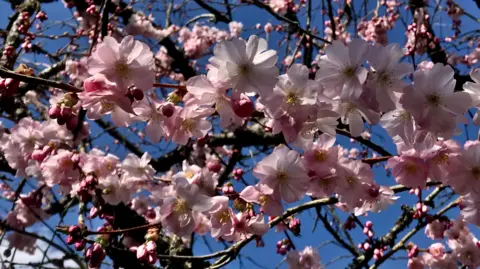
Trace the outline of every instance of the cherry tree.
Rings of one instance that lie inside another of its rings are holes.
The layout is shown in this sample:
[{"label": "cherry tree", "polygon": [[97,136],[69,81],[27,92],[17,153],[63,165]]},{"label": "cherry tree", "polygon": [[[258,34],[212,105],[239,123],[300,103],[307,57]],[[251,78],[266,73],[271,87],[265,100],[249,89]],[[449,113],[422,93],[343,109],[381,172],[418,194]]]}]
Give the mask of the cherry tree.
[{"label": "cherry tree", "polygon": [[[247,258],[251,268],[276,268],[243,254],[248,248],[262,248],[272,252],[280,266],[293,269],[348,268],[390,268],[392,261],[403,257],[401,268],[480,268],[480,245],[477,228],[480,223],[480,140],[478,133],[480,98],[480,81],[478,31],[480,1],[440,1],[223,0],[144,1],[100,0],[13,0],[1,4],[0,113],[0,175],[2,195],[0,221],[1,268],[230,268],[234,262]],[[317,245],[305,244],[301,237],[315,236]],[[209,255],[196,253],[202,238]],[[374,222],[376,214],[393,222]],[[334,245],[338,251],[324,251],[324,245]],[[281,240],[267,240],[274,233]],[[307,222],[313,223],[313,230],[304,227]],[[208,242],[216,243],[215,251]]]}]

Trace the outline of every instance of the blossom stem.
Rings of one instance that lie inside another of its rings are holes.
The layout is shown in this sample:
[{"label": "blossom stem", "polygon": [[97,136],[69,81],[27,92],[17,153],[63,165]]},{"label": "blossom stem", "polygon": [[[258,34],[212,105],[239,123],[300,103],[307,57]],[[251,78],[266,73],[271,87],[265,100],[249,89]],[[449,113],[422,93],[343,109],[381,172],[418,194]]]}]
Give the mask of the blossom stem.
[{"label": "blossom stem", "polygon": [[153,87],[172,88],[184,90],[186,90],[186,86],[184,85],[171,84],[165,83],[155,83],[154,82]]}]

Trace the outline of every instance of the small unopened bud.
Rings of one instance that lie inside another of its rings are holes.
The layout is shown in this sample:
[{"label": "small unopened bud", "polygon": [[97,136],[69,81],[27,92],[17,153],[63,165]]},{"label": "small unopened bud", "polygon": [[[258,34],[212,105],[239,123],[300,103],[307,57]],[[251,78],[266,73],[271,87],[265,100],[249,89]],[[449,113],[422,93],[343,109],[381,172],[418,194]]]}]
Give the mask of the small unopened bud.
[{"label": "small unopened bud", "polygon": [[175,107],[173,103],[169,102],[165,104],[164,104],[161,109],[162,114],[166,117],[170,117],[174,114],[175,110]]}]

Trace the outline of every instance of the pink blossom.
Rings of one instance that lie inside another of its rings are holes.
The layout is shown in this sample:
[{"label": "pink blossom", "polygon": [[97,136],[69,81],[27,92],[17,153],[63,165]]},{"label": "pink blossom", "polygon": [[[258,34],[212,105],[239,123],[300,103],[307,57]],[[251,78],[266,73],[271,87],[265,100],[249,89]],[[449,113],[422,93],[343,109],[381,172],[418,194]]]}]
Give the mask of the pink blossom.
[{"label": "pink blossom", "polygon": [[480,198],[477,193],[470,193],[461,197],[461,213],[462,217],[465,222],[474,224],[478,226],[480,225]]},{"label": "pink blossom", "polygon": [[426,186],[427,179],[428,173],[428,167],[422,158],[415,156],[401,155],[403,156],[395,156],[389,159],[386,166],[387,169],[390,168],[392,169],[392,173],[397,183],[413,188]]},{"label": "pink blossom", "polygon": [[[466,82],[463,86],[464,91],[469,94],[472,100],[472,106],[477,108],[480,107],[480,68],[475,68],[477,69],[473,69],[470,73],[470,76],[474,82]],[[477,109],[477,111],[473,119],[473,123],[477,125],[480,125],[480,113]]]},{"label": "pink blossom", "polygon": [[241,33],[243,29],[243,24],[240,22],[233,21],[228,24],[230,33],[232,37],[240,37]]},{"label": "pink blossom", "polygon": [[259,185],[263,193],[267,194],[272,193],[279,192],[282,199],[289,203],[300,200],[305,194],[308,187],[309,180],[303,159],[301,159],[300,154],[294,150],[290,150],[285,146],[282,145],[274,149],[272,153],[257,164],[253,170],[253,175],[260,179]]},{"label": "pink blossom", "polygon": [[149,48],[146,44],[139,41],[135,41],[132,36],[127,36],[122,40],[120,44],[112,37],[106,36],[101,44],[99,44],[93,54],[88,60],[88,71],[91,75],[102,74],[106,76],[108,80],[115,82],[119,88],[124,90],[133,85],[143,90],[147,90],[151,88],[154,80],[153,63],[153,55]]},{"label": "pink blossom", "polygon": [[213,205],[210,211],[209,210],[211,225],[211,235],[218,240],[220,237],[231,238],[233,234],[233,214],[234,216],[233,210],[229,208],[228,203],[229,200],[228,197],[222,196],[216,196],[212,197],[212,201]]},{"label": "pink blossom", "polygon": [[408,269],[424,269],[425,267],[423,263],[423,259],[415,257],[414,258],[410,258],[408,261]]},{"label": "pink blossom", "polygon": [[112,205],[116,205],[122,202],[127,205],[131,200],[132,194],[137,191],[128,183],[126,179],[121,179],[116,175],[109,175],[103,180],[99,180],[99,184],[103,187],[102,196],[106,203],[108,203]]},{"label": "pink blossom", "polygon": [[344,98],[352,96],[359,97],[362,91],[361,85],[364,83],[367,77],[367,70],[361,66],[366,59],[367,53],[369,48],[367,43],[361,39],[355,39],[346,46],[341,41],[335,40],[329,45],[325,51],[325,55],[322,56],[319,63],[319,69],[316,74],[316,80],[320,81],[326,89],[334,92],[334,95],[339,95]]},{"label": "pink blossom", "polygon": [[360,161],[354,160],[356,161],[349,161],[343,164],[337,169],[338,177],[345,181],[347,184],[339,184],[336,191],[340,196],[339,200],[347,205],[348,208],[352,209],[356,207],[362,206],[362,201],[367,195],[366,191],[370,185],[374,184],[373,179],[373,173],[370,166]]},{"label": "pink blossom", "polygon": [[355,137],[361,135],[364,130],[364,123],[362,117],[370,124],[376,124],[379,120],[379,114],[367,107],[361,102],[355,101],[349,100],[351,101],[343,101],[338,104],[336,110],[340,114],[342,122],[349,125],[351,135]]},{"label": "pink blossom", "polygon": [[153,168],[149,163],[152,157],[146,151],[141,158],[132,153],[129,153],[120,166],[123,172],[123,176],[131,183],[135,182],[146,183],[153,179],[153,175],[155,172]]},{"label": "pink blossom", "polygon": [[368,60],[371,65],[374,72],[372,80],[368,83],[376,90],[375,94],[381,110],[385,112],[393,110],[396,108],[395,101],[395,96],[393,95],[393,91],[400,92],[406,84],[402,79],[405,75],[412,73],[413,69],[411,65],[407,63],[397,63],[403,57],[404,53],[398,44],[392,44],[385,46],[379,44],[375,44],[370,49],[368,56]]},{"label": "pink blossom", "polygon": [[210,197],[200,194],[198,186],[191,184],[190,185],[186,179],[176,179],[174,186],[177,195],[166,198],[160,212],[162,224],[171,232],[181,236],[189,234],[195,229],[196,224],[193,215],[194,212],[200,213],[210,210],[213,206],[213,204]]},{"label": "pink blossom", "polygon": [[315,249],[310,246],[307,246],[301,251],[294,250],[289,252],[286,258],[286,261],[289,266],[288,268],[293,269],[322,269],[325,267],[321,263],[320,257]]},{"label": "pink blossom", "polygon": [[131,106],[132,100],[126,96],[126,91],[118,88],[116,84],[110,81],[102,74],[98,73],[84,81],[84,91],[78,94],[80,100],[83,108],[87,109],[87,117],[91,119],[97,119],[106,114],[111,114],[112,120],[116,126],[125,127],[131,123],[130,113],[134,113]]},{"label": "pink blossom", "polygon": [[206,76],[202,75],[190,78],[187,82],[187,91],[191,94],[198,100],[200,105],[205,106],[211,106],[215,105],[216,110],[220,116],[220,124],[222,128],[226,128],[232,126],[236,126],[240,125],[243,121],[234,111],[232,107],[232,102],[226,94],[225,89],[220,89],[215,87],[212,83]]},{"label": "pink blossom", "polygon": [[457,268],[455,261],[452,256],[446,253],[445,252],[445,248],[443,244],[441,243],[434,243],[429,247],[429,251],[424,253],[422,257],[424,264],[430,268],[438,268],[453,269]]},{"label": "pink blossom", "polygon": [[166,127],[170,131],[170,136],[173,142],[183,145],[186,145],[190,138],[200,138],[206,135],[212,127],[212,125],[208,120],[204,119],[209,115],[213,113],[213,108],[200,108],[195,100],[191,100],[184,108],[177,107],[178,111],[176,112],[179,117],[170,117]]},{"label": "pink blossom", "polygon": [[275,65],[278,57],[276,51],[267,49],[267,42],[263,39],[253,35],[247,41],[236,38],[218,43],[214,49],[214,56],[209,59],[210,67],[208,74],[209,79],[216,83],[233,88],[234,94],[238,95],[241,93],[258,93],[262,96],[266,96],[271,93],[274,86],[277,81],[278,70]]},{"label": "pink blossom", "polygon": [[447,168],[448,172],[448,176],[445,179],[445,183],[451,186],[458,194],[466,194],[471,192],[480,193],[480,172],[480,141],[467,141],[465,144],[465,149],[459,154],[452,154],[450,158],[449,157],[450,162]]},{"label": "pink blossom", "polygon": [[247,202],[256,203],[261,205],[260,210],[263,213],[267,214],[271,216],[280,216],[284,210],[282,205],[280,196],[278,192],[268,193],[264,193],[261,187],[255,186],[248,186],[240,193],[240,197]]},{"label": "pink blossom", "polygon": [[433,240],[438,239],[443,239],[444,237],[444,233],[446,229],[445,225],[440,220],[436,219],[426,225],[425,232],[426,236]]},{"label": "pink blossom", "polygon": [[335,137],[327,134],[322,134],[318,136],[317,141],[313,143],[312,148],[304,152],[304,157],[308,169],[315,171],[316,173],[320,173],[325,170],[328,170],[337,166],[339,158],[339,149],[336,145],[334,148]]},{"label": "pink blossom", "polygon": [[356,216],[362,215],[370,211],[376,213],[378,213],[386,209],[388,206],[393,204],[400,196],[394,196],[394,192],[388,187],[384,186],[378,186],[374,184],[365,184],[366,188],[366,194],[363,198],[363,202],[362,206],[355,208],[354,212]]},{"label": "pink blossom", "polygon": [[454,72],[450,66],[446,66],[437,62],[431,70],[417,71],[414,74],[414,81],[413,88],[406,88],[400,100],[403,107],[411,113],[415,119],[416,123],[425,130],[439,134],[446,138],[451,137],[455,129],[457,121],[457,117],[464,117],[463,115],[471,105],[471,99],[468,93],[462,92],[454,92],[455,83],[455,79],[453,78]]},{"label": "pink blossom", "polygon": [[65,150],[60,150],[54,155],[50,155],[41,165],[41,171],[47,185],[52,186],[59,184],[66,190],[70,190],[72,184],[79,180],[80,174],[78,169],[75,163],[75,153]]},{"label": "pink blossom", "polygon": [[269,226],[268,224],[264,222],[264,215],[257,215],[250,217],[247,213],[240,212],[235,215],[232,215],[233,227],[233,235],[236,241],[247,237],[252,234],[261,236],[268,232]]},{"label": "pink blossom", "polygon": [[147,122],[145,129],[147,135],[153,143],[158,143],[164,135],[165,131],[163,126],[165,118],[166,118],[162,112],[163,105],[167,103],[149,97],[148,102],[146,98],[141,101],[133,103],[133,110],[136,115],[135,119],[141,120]]},{"label": "pink blossom", "polygon": [[293,64],[288,70],[286,74],[280,76],[272,94],[262,98],[262,102],[266,107],[271,115],[277,117],[286,113],[295,118],[305,115],[308,110],[307,109],[316,103],[316,95],[317,91],[320,87],[317,82],[309,79],[309,70],[306,66],[299,64]]}]

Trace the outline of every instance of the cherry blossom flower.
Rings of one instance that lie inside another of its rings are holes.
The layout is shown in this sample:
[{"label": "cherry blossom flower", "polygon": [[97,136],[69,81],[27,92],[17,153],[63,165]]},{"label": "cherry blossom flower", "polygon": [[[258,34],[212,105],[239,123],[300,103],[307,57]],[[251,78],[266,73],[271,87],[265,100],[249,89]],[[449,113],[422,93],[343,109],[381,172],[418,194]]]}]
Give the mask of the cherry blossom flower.
[{"label": "cherry blossom flower", "polygon": [[243,121],[234,111],[232,107],[232,102],[226,94],[226,90],[216,88],[208,79],[205,75],[191,77],[187,82],[187,91],[191,94],[197,99],[202,106],[211,106],[215,105],[216,110],[220,116],[220,127],[225,128],[232,126],[232,125],[236,126],[240,125]]},{"label": "cherry blossom flower", "polygon": [[336,138],[327,134],[322,134],[318,136],[317,141],[313,143],[312,148],[304,152],[304,158],[306,162],[307,167],[311,170],[315,171],[316,173],[320,173],[325,170],[328,170],[337,166],[339,158],[339,149],[336,145],[334,148],[334,145]]},{"label": "cherry blossom flower", "polygon": [[301,251],[294,250],[289,252],[286,258],[286,261],[289,266],[288,268],[293,269],[322,269],[325,267],[321,263],[320,257],[315,249],[310,246],[307,246]]},{"label": "cherry blossom flower", "polygon": [[474,224],[478,226],[480,225],[480,198],[477,193],[470,193],[461,197],[461,213],[462,217],[465,222]]},{"label": "cherry blossom flower", "polygon": [[153,179],[153,175],[155,172],[153,168],[149,163],[151,161],[151,157],[148,152],[145,152],[140,159],[139,157],[132,153],[129,153],[120,166],[123,172],[123,176],[127,178],[129,182],[136,182],[145,183]]},{"label": "cherry blossom flower", "polygon": [[274,115],[281,115],[286,113],[296,118],[306,114],[308,107],[316,103],[316,95],[317,91],[320,87],[317,82],[309,79],[309,70],[306,66],[299,64],[295,64],[290,67],[285,75],[281,75],[278,82],[275,87],[273,93],[261,99],[262,101],[269,111],[269,114]]},{"label": "cherry blossom flower", "polygon": [[106,114],[111,114],[112,120],[116,126],[125,127],[131,123],[131,118],[130,113],[135,113],[132,109],[132,100],[126,96],[125,91],[120,90],[115,83],[111,82],[103,74],[95,74],[94,76],[90,77],[84,81],[84,91],[79,93],[78,96],[81,102],[83,108],[87,109],[87,117],[90,119],[97,119]]},{"label": "cherry blossom flower", "polygon": [[[470,73],[470,77],[475,82],[469,82],[471,81],[466,82],[463,86],[464,91],[470,95],[472,100],[472,106],[478,108],[480,107],[480,70],[478,67],[477,69],[473,69]],[[477,125],[480,125],[480,110],[477,110],[477,111],[473,119],[473,123]]]},{"label": "cherry blossom flower", "polygon": [[344,163],[337,169],[338,176],[347,183],[345,184],[339,184],[336,192],[340,195],[339,200],[344,203],[351,209],[362,206],[363,202],[361,201],[366,197],[368,188],[369,186],[374,184],[373,177],[373,172],[369,165],[357,160]]},{"label": "cherry blossom flower", "polygon": [[355,137],[359,136],[363,133],[364,129],[364,123],[362,117],[370,124],[376,124],[379,120],[379,115],[375,112],[364,105],[360,102],[356,101],[346,101],[339,103],[336,109],[339,114],[340,114],[342,122],[349,125],[351,135]]},{"label": "cherry blossom flower", "polygon": [[278,57],[276,51],[267,49],[267,42],[263,39],[253,35],[246,41],[236,38],[218,43],[214,49],[214,56],[209,59],[210,67],[208,74],[209,79],[217,83],[233,88],[235,94],[245,93],[249,94],[258,93],[262,96],[266,96],[271,93],[274,86],[278,79],[278,70],[275,65]]},{"label": "cherry blossom flower", "polygon": [[119,175],[109,175],[104,179],[99,181],[99,184],[103,187],[102,196],[106,203],[108,203],[112,205],[116,205],[122,202],[127,205],[131,200],[132,194],[137,190],[130,185],[131,184],[126,184],[125,179],[120,180]]},{"label": "cherry blossom flower", "polygon": [[262,188],[255,186],[248,186],[244,188],[240,194],[240,198],[248,202],[260,204],[261,206],[260,211],[271,216],[280,216],[284,210],[282,205],[280,196],[278,192],[266,193],[262,192]]},{"label": "cherry blossom flower", "polygon": [[264,215],[256,215],[251,217],[247,214],[239,211],[239,213],[232,215],[233,228],[233,232],[234,240],[240,240],[246,238],[252,234],[260,236],[265,234],[269,230],[269,225],[264,222]]},{"label": "cherry blossom flower", "polygon": [[186,179],[178,179],[175,181],[174,188],[177,195],[164,199],[164,204],[161,210],[161,220],[163,225],[171,232],[181,236],[190,234],[195,228],[196,224],[193,216],[193,212],[201,213],[210,210],[213,206],[213,204],[210,197],[200,194],[198,186],[191,184],[190,185]]},{"label": "cherry blossom flower", "polygon": [[412,188],[422,187],[426,186],[427,179],[428,173],[428,167],[423,159],[417,156],[401,155],[403,156],[395,156],[389,159],[386,166],[387,169],[390,168],[392,169],[392,174],[394,177],[396,182]]},{"label": "cherry blossom flower", "polygon": [[471,105],[471,99],[468,93],[462,92],[454,92],[455,82],[453,69],[449,66],[445,66],[437,62],[431,70],[417,71],[414,74],[414,79],[413,88],[406,87],[400,101],[404,108],[410,112],[419,126],[428,131],[440,134],[445,138],[451,137],[456,126],[457,121],[457,117],[463,117],[463,115]]},{"label": "cherry blossom flower", "polygon": [[274,149],[272,153],[257,164],[253,170],[253,175],[260,179],[259,186],[264,194],[279,192],[282,199],[288,203],[290,203],[301,199],[305,194],[308,187],[309,178],[308,177],[304,162],[301,158],[298,152],[289,149],[285,146],[282,145]]},{"label": "cherry blossom flower", "polygon": [[177,143],[185,146],[190,138],[200,138],[206,135],[211,128],[212,128],[212,124],[207,120],[205,118],[213,113],[214,109],[212,108],[199,108],[198,104],[195,103],[194,99],[183,108],[177,107],[178,111],[176,112],[179,117],[170,117],[166,124],[166,126],[170,133],[171,140]]},{"label": "cherry blossom flower", "polygon": [[165,116],[162,112],[162,108],[165,103],[158,100],[154,98],[149,98],[149,100],[144,99],[141,101],[133,103],[133,111],[137,116],[133,118],[148,122],[145,128],[145,132],[150,139],[154,143],[158,143],[165,134],[164,125]]},{"label": "cherry blossom flower", "polygon": [[139,41],[135,41],[132,36],[128,36],[124,37],[120,44],[112,37],[106,36],[102,43],[98,44],[97,48],[88,60],[88,71],[91,75],[102,74],[106,76],[108,80],[115,82],[119,88],[124,90],[133,85],[138,88],[145,90],[152,88],[154,79],[153,62],[153,54],[150,49],[146,44]]},{"label": "cherry blossom flower", "polygon": [[80,175],[79,170],[75,166],[76,158],[78,158],[75,153],[65,150],[60,150],[54,155],[50,155],[41,165],[42,174],[48,186],[61,185],[64,190],[69,191],[73,183],[79,180]]},{"label": "cherry blossom flower", "polygon": [[400,196],[394,196],[394,192],[390,188],[386,186],[378,186],[374,184],[372,185],[366,184],[367,189],[366,194],[363,198],[363,203],[361,207],[355,207],[354,214],[358,216],[362,215],[370,211],[376,213],[378,213],[386,209],[388,206],[393,204]]},{"label": "cherry blossom flower", "polygon": [[453,269],[457,268],[455,261],[452,256],[446,253],[445,252],[445,248],[443,244],[441,243],[434,243],[429,247],[428,252],[423,253],[422,257],[424,264],[430,268],[438,268]]},{"label": "cherry blossom flower", "polygon": [[467,141],[464,146],[465,149],[459,154],[454,154],[449,158],[450,162],[447,168],[448,175],[445,179],[445,183],[451,186],[458,194],[466,194],[472,192],[479,194],[480,192],[480,183],[478,179],[480,179],[480,141]]},{"label": "cherry blossom flower", "polygon": [[373,77],[369,83],[375,90],[375,94],[381,110],[386,112],[396,109],[395,100],[392,91],[402,91],[406,83],[401,80],[404,76],[413,72],[413,69],[411,65],[407,63],[397,63],[404,55],[404,51],[396,44],[390,44],[386,46],[383,46],[377,43],[370,48],[368,55],[368,60],[374,71]]},{"label": "cherry blossom flower", "polygon": [[444,233],[446,229],[446,225],[439,220],[437,219],[427,224],[427,225],[425,229],[425,233],[427,236],[428,237],[433,240],[438,239],[443,239],[444,237]]},{"label": "cherry blossom flower", "polygon": [[361,66],[365,61],[369,47],[367,43],[361,39],[354,39],[346,47],[342,41],[335,40],[327,48],[324,55],[320,58],[319,69],[316,74],[316,80],[322,83],[325,89],[329,89],[327,96],[332,96],[339,95],[343,98],[347,98],[352,96],[359,97],[362,91],[361,85],[364,83],[367,77],[367,70]]},{"label": "cherry blossom flower", "polygon": [[233,219],[232,217],[234,214],[231,208],[229,208],[228,203],[229,200],[228,197],[222,196],[216,196],[212,198],[213,206],[209,212],[210,216],[211,226],[211,235],[218,240],[220,237],[231,238],[233,235]]}]

